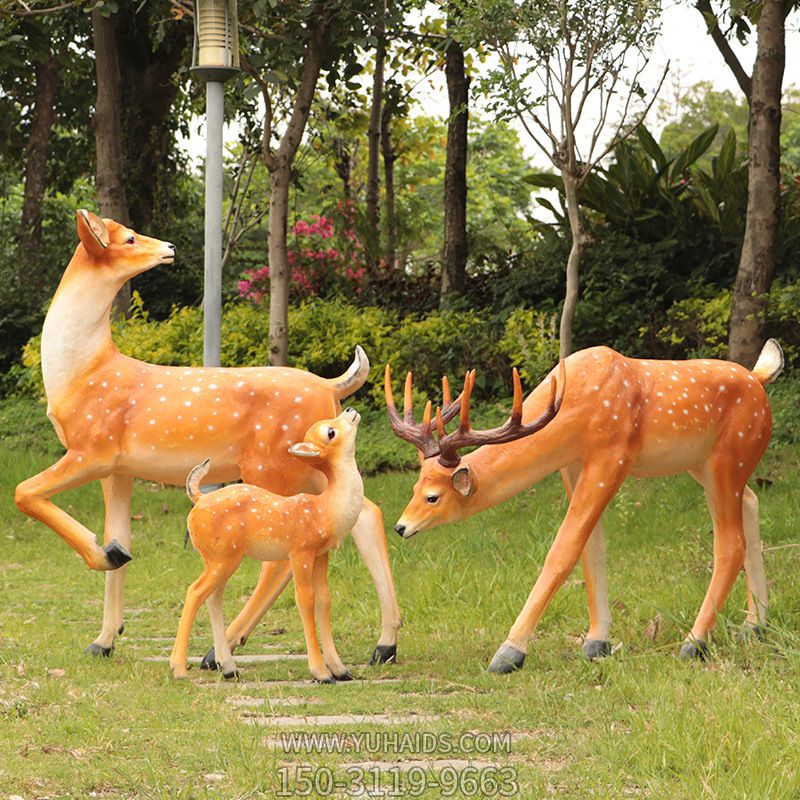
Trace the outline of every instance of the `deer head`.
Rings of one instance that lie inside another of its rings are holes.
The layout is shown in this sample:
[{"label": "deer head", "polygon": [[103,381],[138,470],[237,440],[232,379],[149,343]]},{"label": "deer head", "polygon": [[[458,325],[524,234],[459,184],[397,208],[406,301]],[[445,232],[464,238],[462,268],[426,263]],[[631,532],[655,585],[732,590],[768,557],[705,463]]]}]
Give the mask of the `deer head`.
[{"label": "deer head", "polygon": [[[522,390],[518,370],[513,370],[514,397],[511,418],[500,427],[484,431],[472,430],[470,423],[470,397],[475,384],[475,370],[466,372],[462,394],[452,403],[447,379],[443,378],[443,406],[436,409],[436,432],[433,428],[430,400],[426,404],[421,425],[414,422],[412,403],[412,374],[408,373],[405,386],[403,418],[397,413],[391,382],[391,372],[388,364],[385,373],[385,395],[390,424],[395,434],[418,447],[421,464],[419,479],[414,487],[412,497],[394,530],[407,539],[420,531],[459,519],[470,514],[479,483],[475,469],[468,462],[462,462],[459,450],[466,447],[503,444],[531,435],[542,429],[554,419],[561,405],[565,383],[564,361],[560,366],[561,390],[557,397],[557,380],[551,376],[549,405],[542,414],[526,424],[522,423]],[[453,432],[447,433],[445,425],[459,413],[459,425]]]}]

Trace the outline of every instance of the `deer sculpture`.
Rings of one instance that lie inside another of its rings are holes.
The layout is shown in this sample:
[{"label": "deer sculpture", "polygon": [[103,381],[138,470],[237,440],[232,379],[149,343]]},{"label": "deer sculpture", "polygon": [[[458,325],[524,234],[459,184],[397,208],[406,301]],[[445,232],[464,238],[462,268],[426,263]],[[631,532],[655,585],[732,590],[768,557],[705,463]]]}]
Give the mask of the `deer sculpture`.
[{"label": "deer sculpture", "polygon": [[[189,634],[199,606],[207,601],[214,638],[215,653],[226,678],[236,678],[238,674],[226,636],[222,608],[225,586],[245,556],[264,561],[289,560],[294,577],[296,603],[302,619],[310,669],[315,681],[322,683],[352,680],[352,676],[340,659],[332,637],[330,621],[330,596],[327,579],[329,550],[339,546],[355,524],[363,505],[363,484],[355,460],[355,441],[360,416],[353,408],[346,408],[336,419],[319,421],[310,427],[302,441],[290,446],[288,452],[321,472],[327,480],[326,488],[319,495],[301,494],[285,497],[249,484],[234,484],[204,495],[200,494],[200,483],[210,470],[208,459],[193,469],[187,478],[186,491],[194,505],[187,522],[190,538],[205,562],[202,574],[189,588],[170,662],[174,678],[186,677],[186,658]],[[320,630],[323,656],[315,628],[315,617]]]},{"label": "deer sculpture", "polygon": [[[445,379],[443,404],[434,433],[428,406],[422,424],[414,423],[411,402],[411,374],[407,376],[403,419],[396,411],[388,365],[385,374],[385,395],[391,426],[398,436],[416,445],[422,462],[419,478],[395,529],[404,538],[497,505],[559,469],[569,497],[569,507],[529,597],[488,669],[503,674],[522,667],[529,643],[548,604],[582,555],[589,606],[589,629],[583,651],[590,659],[610,653],[608,637],[611,619],[605,585],[605,543],[600,516],[627,477],[653,477],[687,472],[704,487],[714,526],[714,565],[710,584],[696,619],[680,650],[681,658],[707,657],[707,637],[743,563],[748,580],[748,610],[745,627],[760,634],[766,622],[767,592],[759,532],[757,497],[746,483],[764,452],[771,436],[771,411],[764,385],[776,379],[784,364],[781,349],[775,340],[767,341],[753,370],[720,360],[660,361],[627,358],[603,346],[577,352],[562,362],[562,406],[554,413],[553,391],[544,381],[523,403],[516,374],[513,418],[495,431],[472,431],[469,421],[470,398],[475,379],[475,371],[467,373],[460,401],[451,404]],[[460,411],[459,427],[448,434],[444,425]],[[469,444],[482,446],[462,458],[458,451]]]},{"label": "deer sculpture", "polygon": [[[126,226],[82,210],[77,215],[78,244],[47,313],[42,334],[42,369],[48,404],[47,414],[67,452],[58,462],[17,486],[15,498],[18,509],[54,529],[94,570],[107,570],[102,631],[85,652],[109,656],[123,627],[124,587],[131,538],[130,507],[134,477],[181,485],[191,467],[208,456],[213,464],[207,477],[213,483],[240,479],[282,495],[321,491],[325,485],[324,475],[288,452],[314,422],[337,415],[341,400],[356,391],[368,376],[369,362],[360,346],[351,367],[339,378],[325,379],[301,370],[281,367],[247,368],[189,368],[152,365],[120,354],[112,340],[109,317],[112,302],[125,281],[155,266],[174,262],[175,245],[138,234]],[[401,624],[379,508],[365,499],[353,529],[354,540],[375,584],[382,611],[381,635],[372,661],[392,660],[396,652],[396,633]],[[227,631],[231,647],[241,645],[292,577],[288,561],[265,562],[253,595]],[[104,546],[100,546],[92,532],[52,502],[53,495],[93,480],[101,481],[105,503]],[[204,665],[217,666],[212,652]]]}]

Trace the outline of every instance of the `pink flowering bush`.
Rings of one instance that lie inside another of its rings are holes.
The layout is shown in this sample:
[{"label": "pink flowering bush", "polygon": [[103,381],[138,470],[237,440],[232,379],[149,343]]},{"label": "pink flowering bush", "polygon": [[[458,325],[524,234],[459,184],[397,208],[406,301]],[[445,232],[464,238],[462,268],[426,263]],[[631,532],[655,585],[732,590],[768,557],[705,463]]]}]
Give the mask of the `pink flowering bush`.
[{"label": "pink flowering bush", "polygon": [[[338,294],[350,299],[356,298],[360,293],[366,276],[364,248],[355,231],[355,207],[351,200],[338,203],[334,218],[313,214],[307,219],[299,219],[289,231],[287,259],[291,271],[290,300],[296,301],[315,296],[327,296]],[[269,292],[270,267],[265,266],[258,269],[247,270],[239,284],[239,295],[259,304]]]}]

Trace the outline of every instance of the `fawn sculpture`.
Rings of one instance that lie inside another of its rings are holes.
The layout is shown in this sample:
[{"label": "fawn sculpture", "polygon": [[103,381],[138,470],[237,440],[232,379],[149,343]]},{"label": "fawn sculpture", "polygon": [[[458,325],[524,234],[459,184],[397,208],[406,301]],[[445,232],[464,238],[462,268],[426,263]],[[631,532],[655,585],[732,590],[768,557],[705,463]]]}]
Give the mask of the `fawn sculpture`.
[{"label": "fawn sculpture", "polygon": [[[341,400],[356,391],[368,376],[369,362],[360,347],[350,368],[339,378],[325,379],[301,370],[278,367],[248,368],[188,368],[151,365],[120,354],[112,340],[109,315],[114,298],[127,279],[158,265],[172,263],[176,250],[172,244],[137,234],[132,229],[82,210],[77,213],[78,244],[47,313],[42,334],[42,368],[50,420],[67,452],[57,463],[17,486],[15,501],[20,510],[49,526],[77,551],[91,569],[107,570],[102,631],[86,652],[109,655],[123,626],[124,586],[131,537],[130,506],[134,477],[180,485],[193,465],[210,456],[213,466],[207,478],[213,483],[241,479],[283,495],[324,489],[324,475],[288,453],[289,446],[300,441],[311,423],[337,415]],[[400,621],[380,510],[366,498],[353,530],[354,540],[375,584],[382,611],[381,635],[372,660],[393,660]],[[227,631],[231,647],[241,645],[292,577],[288,560],[265,563],[253,595]],[[99,546],[93,533],[50,500],[55,494],[93,480],[101,480],[106,508],[104,546]],[[216,665],[212,652],[205,665]]]},{"label": "fawn sculpture", "polygon": [[[264,561],[289,560],[294,577],[296,602],[303,624],[310,670],[315,680],[322,683],[351,680],[352,676],[340,659],[332,638],[330,622],[330,596],[327,579],[329,549],[338,547],[353,527],[363,505],[363,485],[355,460],[355,441],[360,416],[353,408],[346,408],[336,419],[317,422],[309,428],[303,440],[288,448],[288,452],[324,474],[328,484],[320,495],[301,494],[285,497],[248,484],[231,485],[204,495],[200,495],[200,483],[210,470],[208,459],[193,469],[186,482],[187,493],[194,504],[187,521],[189,536],[204,560],[204,571],[188,590],[170,665],[175,678],[185,677],[188,640],[192,625],[200,605],[207,601],[213,631],[215,654],[227,679],[239,676],[225,633],[222,604],[226,584],[245,556]],[[315,614],[322,645],[322,654],[315,628]]]},{"label": "fawn sculpture", "polygon": [[[488,668],[501,674],[522,667],[529,643],[546,608],[582,553],[589,607],[589,629],[583,652],[591,658],[608,654],[611,617],[606,592],[604,535],[600,522],[601,514],[627,476],[650,477],[687,472],[704,487],[714,526],[714,566],[709,588],[694,624],[681,649],[682,658],[707,656],[707,637],[743,563],[749,588],[746,627],[760,633],[766,621],[767,591],[759,533],[757,497],[746,484],[767,446],[771,433],[771,411],[764,385],[774,380],[784,366],[781,348],[769,339],[752,371],[733,363],[717,360],[663,361],[626,358],[606,346],[579,351],[561,363],[566,374],[562,408],[554,415],[552,391],[544,381],[523,403],[516,375],[514,411],[508,426],[523,436],[530,427],[537,435],[512,442],[513,430],[471,431],[468,406],[476,375],[467,373],[461,400],[451,404],[445,381],[443,410],[437,412],[437,439],[432,428],[429,407],[421,425],[413,422],[410,373],[407,379],[404,419],[395,410],[389,367],[385,375],[385,392],[390,421],[395,434],[419,447],[422,465],[413,493],[395,528],[405,538],[444,523],[455,521],[500,503],[559,469],[571,502],[526,604]],[[448,435],[444,425],[460,411],[460,426]],[[540,430],[524,423],[537,417],[549,422]],[[462,457],[457,450],[475,444],[486,445]]]}]

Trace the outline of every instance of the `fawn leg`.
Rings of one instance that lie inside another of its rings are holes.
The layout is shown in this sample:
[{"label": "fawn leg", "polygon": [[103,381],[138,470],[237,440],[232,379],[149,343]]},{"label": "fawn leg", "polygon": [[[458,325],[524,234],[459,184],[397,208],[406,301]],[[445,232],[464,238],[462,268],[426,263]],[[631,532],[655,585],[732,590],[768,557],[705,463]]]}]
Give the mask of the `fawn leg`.
[{"label": "fawn leg", "polygon": [[328,582],[328,553],[327,551],[316,558],[313,570],[313,578],[316,622],[319,628],[319,635],[325,662],[336,681],[347,681],[352,680],[352,675],[340,659],[333,640],[330,619],[330,594]]},{"label": "fawn leg", "polygon": [[314,552],[302,551],[293,551],[290,557],[292,572],[295,583],[295,596],[298,609],[302,620],[308,655],[309,668],[315,680],[321,683],[333,683],[334,680],[324,661],[320,648],[315,626],[314,613],[315,600],[314,595],[313,570],[316,559]]},{"label": "fawn leg", "polygon": [[[231,651],[244,644],[259,622],[277,599],[292,577],[289,561],[263,562],[256,587],[240,612],[227,629],[226,638]],[[218,669],[218,660],[216,654],[216,647],[212,647],[205,655],[201,664],[201,669]]]},{"label": "fawn leg", "polygon": [[225,679],[239,678],[239,674],[226,638],[223,611],[223,601],[225,588],[227,581],[227,577],[224,582],[215,589],[206,601],[210,617],[213,636],[214,646]]},{"label": "fawn leg", "polygon": [[765,634],[768,605],[768,591],[763,559],[762,546],[759,530],[759,504],[757,495],[746,485],[743,492],[743,522],[746,550],[744,563],[748,589],[748,612],[744,626],[759,635]]},{"label": "fawn leg", "polygon": [[227,576],[220,576],[220,572],[215,565],[206,563],[203,571],[197,580],[188,588],[175,642],[169,662],[174,678],[183,678],[187,676],[186,662],[188,647],[188,640],[195,617],[199,608],[208,598]]}]

